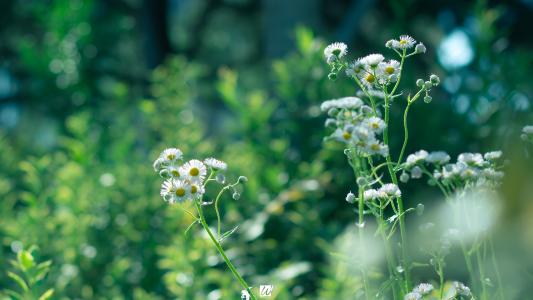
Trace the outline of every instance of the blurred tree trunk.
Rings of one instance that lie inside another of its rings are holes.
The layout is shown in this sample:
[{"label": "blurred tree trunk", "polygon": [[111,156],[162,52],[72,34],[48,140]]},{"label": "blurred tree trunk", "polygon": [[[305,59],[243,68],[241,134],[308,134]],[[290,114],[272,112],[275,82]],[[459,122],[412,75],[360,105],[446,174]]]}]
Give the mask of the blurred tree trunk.
[{"label": "blurred tree trunk", "polygon": [[144,0],[142,14],[142,23],[144,34],[143,40],[145,47],[145,51],[146,63],[149,68],[154,68],[163,62],[167,54],[171,51],[167,27],[167,0]]}]

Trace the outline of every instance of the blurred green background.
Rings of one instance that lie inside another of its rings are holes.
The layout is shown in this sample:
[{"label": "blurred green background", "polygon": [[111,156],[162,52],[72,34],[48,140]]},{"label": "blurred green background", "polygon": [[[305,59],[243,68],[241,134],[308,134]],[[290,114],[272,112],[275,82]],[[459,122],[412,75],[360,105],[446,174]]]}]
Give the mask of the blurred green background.
[{"label": "blurred green background", "polygon": [[[346,264],[331,255],[355,227],[355,214],[343,199],[356,186],[340,145],[321,142],[326,133],[318,106],[323,100],[355,94],[356,88],[349,80],[328,81],[322,50],[327,43],[339,40],[348,44],[352,58],[379,51],[388,54],[383,42],[406,32],[427,45],[428,53],[413,59],[406,69],[406,84],[433,72],[443,78],[431,104],[416,105],[411,111],[409,153],[419,149],[448,151],[452,156],[462,152],[502,149],[510,161],[502,192],[503,210],[493,228],[504,271],[515,299],[525,299],[533,293],[533,189],[531,147],[520,141],[520,128],[532,122],[532,52],[533,2],[529,0],[511,1],[483,1],[263,0],[101,0],[43,1],[3,0],[0,18],[0,288],[13,286],[5,272],[20,247],[39,246],[38,259],[52,259],[53,265],[42,287],[55,287],[54,299],[237,299],[241,290],[197,226],[186,237],[183,233],[192,220],[177,206],[165,205],[159,195],[159,179],[151,168],[152,162],[164,147],[180,147],[188,158],[213,156],[228,161],[231,176],[246,175],[250,180],[238,202],[227,196],[222,203],[224,230],[240,224],[240,230],[223,244],[239,269],[252,285],[273,283],[278,299],[351,299],[359,283]],[[411,182],[402,188],[411,206],[423,201],[428,207],[438,200],[435,189]],[[403,139],[400,108],[392,111],[391,150],[396,154]],[[429,270],[421,270],[414,278],[427,281],[436,276]],[[462,268],[451,268],[450,278],[465,279]]]}]

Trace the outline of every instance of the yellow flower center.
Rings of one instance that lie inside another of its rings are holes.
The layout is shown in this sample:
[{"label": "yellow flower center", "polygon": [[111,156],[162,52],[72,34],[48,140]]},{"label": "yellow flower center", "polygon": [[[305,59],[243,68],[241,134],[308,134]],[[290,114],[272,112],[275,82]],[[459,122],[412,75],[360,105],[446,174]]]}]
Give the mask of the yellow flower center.
[{"label": "yellow flower center", "polygon": [[192,185],[191,188],[191,192],[192,194],[196,194],[198,190],[198,188],[194,185]]},{"label": "yellow flower center", "polygon": [[373,83],[375,80],[375,76],[372,74],[367,74],[365,78],[366,81],[370,83]]},{"label": "yellow flower center", "polygon": [[407,40],[406,40],[403,39],[398,42],[402,45],[403,45],[407,44]]},{"label": "yellow flower center", "polygon": [[189,174],[192,176],[198,176],[199,174],[199,169],[195,167],[194,167],[190,169]]},{"label": "yellow flower center", "polygon": [[167,157],[168,158],[166,159],[173,160],[177,157],[176,156],[175,154],[168,154]]},{"label": "yellow flower center", "polygon": [[184,188],[178,188],[175,193],[177,196],[182,197],[186,194],[186,192]]},{"label": "yellow flower center", "polygon": [[373,144],[370,146],[373,151],[378,151],[380,148],[381,147],[377,144]]},{"label": "yellow flower center", "polygon": [[385,72],[388,74],[393,74],[395,70],[394,67],[390,66],[388,66],[385,68]]},{"label": "yellow flower center", "polygon": [[378,129],[379,128],[379,124],[375,122],[373,123],[371,123],[371,127],[374,129]]},{"label": "yellow flower center", "polygon": [[344,132],[342,135],[342,137],[346,140],[350,139],[351,137],[351,133],[349,132]]},{"label": "yellow flower center", "polygon": [[179,171],[175,169],[171,171],[171,174],[175,177],[179,177],[180,175]]}]

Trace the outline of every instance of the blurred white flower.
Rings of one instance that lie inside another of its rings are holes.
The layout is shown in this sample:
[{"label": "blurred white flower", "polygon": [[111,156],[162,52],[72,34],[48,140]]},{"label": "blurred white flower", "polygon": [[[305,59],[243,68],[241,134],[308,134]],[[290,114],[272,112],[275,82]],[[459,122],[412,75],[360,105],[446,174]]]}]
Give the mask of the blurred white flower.
[{"label": "blurred white flower", "polygon": [[324,50],[324,55],[326,59],[328,59],[333,56],[339,58],[341,58],[347,54],[347,45],[341,42],[336,42],[327,46]]},{"label": "blurred white flower", "polygon": [[208,158],[204,160],[204,164],[212,169],[216,171],[225,171],[227,168],[227,164],[224,162],[220,160],[213,158]]}]

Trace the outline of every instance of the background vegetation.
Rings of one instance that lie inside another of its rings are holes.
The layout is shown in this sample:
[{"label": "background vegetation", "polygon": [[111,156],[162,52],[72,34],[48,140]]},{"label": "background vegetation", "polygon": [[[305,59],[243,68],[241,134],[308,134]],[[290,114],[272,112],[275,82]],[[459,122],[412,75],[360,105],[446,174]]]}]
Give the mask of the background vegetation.
[{"label": "background vegetation", "polygon": [[[449,151],[452,155],[467,151],[488,151],[501,148],[510,161],[502,193],[502,211],[492,226],[511,299],[524,299],[531,295],[533,278],[533,196],[531,147],[520,141],[520,129],[533,121],[531,109],[533,55],[531,51],[532,1],[347,1],[216,0],[4,1],[0,21],[0,289],[17,287],[6,274],[20,249],[36,245],[35,260],[52,262],[50,270],[36,288],[44,292],[54,287],[53,299],[236,299],[241,292],[210,244],[195,227],[187,236],[182,234],[192,220],[177,206],[167,207],[159,197],[159,182],[150,165],[161,150],[173,145],[197,157],[215,156],[229,162],[231,175],[244,174],[250,179],[240,200],[224,199],[221,210],[227,230],[240,223],[240,230],[224,243],[238,268],[253,285],[273,283],[278,299],[351,299],[358,284],[349,265],[333,254],[349,242],[355,216],[343,198],[355,183],[340,146],[322,142],[325,132],[318,106],[323,100],[353,94],[355,90],[348,81],[329,83],[322,52],[326,41],[345,41],[357,56],[384,50],[384,41],[407,32],[427,45],[428,53],[407,69],[406,77],[413,81],[423,74],[436,73],[443,79],[443,86],[433,92],[433,103],[412,108],[411,141],[407,154],[418,149]],[[440,201],[433,188],[421,189],[408,185],[402,188],[412,206],[421,201],[429,208]],[[401,112],[393,110],[392,151],[398,151],[402,141]],[[430,269],[421,269],[416,279],[425,281],[436,278]],[[449,276],[466,281],[459,265]],[[408,230],[417,231],[415,223]]]}]

